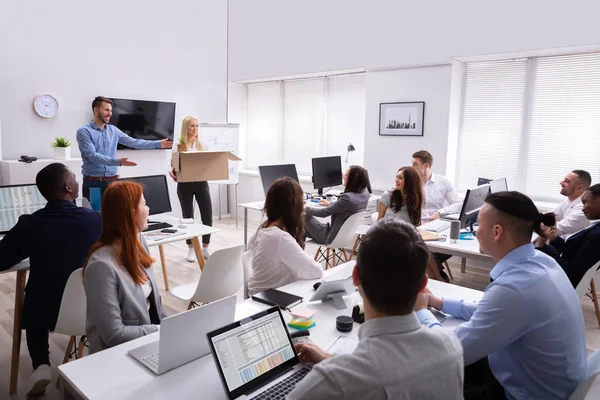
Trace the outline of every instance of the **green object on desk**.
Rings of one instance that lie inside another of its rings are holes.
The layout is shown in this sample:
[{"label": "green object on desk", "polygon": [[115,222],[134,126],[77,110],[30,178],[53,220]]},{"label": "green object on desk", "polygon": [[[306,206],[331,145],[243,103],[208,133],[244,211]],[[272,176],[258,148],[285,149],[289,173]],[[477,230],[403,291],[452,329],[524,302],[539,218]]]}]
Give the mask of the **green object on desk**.
[{"label": "green object on desk", "polygon": [[316,323],[311,319],[307,319],[303,320],[294,318],[287,325],[298,330],[307,330],[316,326]]}]

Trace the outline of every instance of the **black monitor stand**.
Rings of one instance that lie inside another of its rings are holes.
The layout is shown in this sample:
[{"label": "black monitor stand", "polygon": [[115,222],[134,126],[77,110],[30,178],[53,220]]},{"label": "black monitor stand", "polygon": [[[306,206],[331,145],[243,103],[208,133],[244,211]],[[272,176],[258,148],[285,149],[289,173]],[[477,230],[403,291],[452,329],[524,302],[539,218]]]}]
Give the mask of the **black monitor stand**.
[{"label": "black monitor stand", "polygon": [[319,188],[317,192],[319,197],[323,197],[323,188]]}]

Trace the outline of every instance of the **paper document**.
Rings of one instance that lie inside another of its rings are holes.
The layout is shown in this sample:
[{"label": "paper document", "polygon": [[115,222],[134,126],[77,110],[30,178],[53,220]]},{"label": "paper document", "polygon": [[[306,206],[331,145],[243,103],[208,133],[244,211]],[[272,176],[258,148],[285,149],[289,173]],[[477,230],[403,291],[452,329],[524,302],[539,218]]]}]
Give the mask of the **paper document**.
[{"label": "paper document", "polygon": [[159,241],[167,239],[176,236],[183,235],[185,232],[180,231],[172,233],[168,233],[159,231],[157,230],[158,231],[153,231],[147,232],[142,234],[143,236],[146,240],[155,241]]},{"label": "paper document", "polygon": [[358,345],[359,341],[358,339],[353,338],[345,336],[340,336],[328,350],[328,352],[335,355],[348,354],[352,354]]}]

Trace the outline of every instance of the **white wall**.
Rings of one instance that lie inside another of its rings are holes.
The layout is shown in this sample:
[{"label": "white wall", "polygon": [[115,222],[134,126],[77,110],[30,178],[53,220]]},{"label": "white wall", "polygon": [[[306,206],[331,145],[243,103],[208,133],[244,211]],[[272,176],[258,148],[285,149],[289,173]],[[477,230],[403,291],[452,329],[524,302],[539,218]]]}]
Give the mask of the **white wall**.
[{"label": "white wall", "polygon": [[508,0],[500,2],[484,2],[476,0],[439,1],[435,2],[386,0],[373,1],[355,0],[307,0],[300,2],[287,2],[276,0],[230,0],[230,78],[236,80],[291,75],[359,67],[409,66],[449,62],[449,57],[499,53],[600,43],[600,30],[596,28],[600,5],[596,0],[575,0],[568,3],[556,0]]},{"label": "white wall", "polygon": [[[92,3],[73,0],[54,1],[32,0],[0,3],[0,48],[2,52],[0,67],[0,112],[2,127],[2,158],[15,159],[24,154],[45,158],[52,158],[51,141],[56,136],[65,136],[74,141],[77,128],[91,119],[91,102],[96,95],[177,102],[175,132],[180,129],[180,122],[185,115],[194,115],[204,122],[223,122],[225,118],[226,68],[226,4],[225,0],[179,1],[166,3],[156,0],[106,0],[101,3]],[[58,99],[60,107],[56,117],[48,120],[36,116],[31,108],[34,95],[46,92],[52,94]],[[76,148],[72,152],[75,158],[79,153]]]},{"label": "white wall", "polygon": [[[393,186],[396,171],[401,167],[411,165],[411,156],[415,151],[424,149],[430,151],[434,158],[433,171],[445,174],[447,145],[451,65],[438,66],[371,72],[367,72],[367,93],[365,141],[365,166],[369,171],[372,187],[383,190]],[[424,120],[424,137],[379,136],[379,104],[389,102],[410,102],[413,101],[425,101]]]}]

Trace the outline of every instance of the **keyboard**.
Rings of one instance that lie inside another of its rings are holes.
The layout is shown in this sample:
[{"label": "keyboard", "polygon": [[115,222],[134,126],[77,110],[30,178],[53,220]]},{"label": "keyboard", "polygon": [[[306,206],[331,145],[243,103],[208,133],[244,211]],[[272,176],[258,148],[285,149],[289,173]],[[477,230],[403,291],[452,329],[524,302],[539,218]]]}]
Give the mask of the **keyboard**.
[{"label": "keyboard", "polygon": [[141,360],[151,367],[152,369],[156,371],[158,370],[159,362],[159,354],[157,351],[156,353],[152,353],[146,356],[142,357],[141,356]]},{"label": "keyboard", "polygon": [[429,231],[436,232],[440,232],[449,229],[451,223],[452,222],[444,220],[438,219],[426,223],[418,227],[420,228]]},{"label": "keyboard", "polygon": [[170,224],[165,222],[161,222],[159,223],[149,224],[148,226],[143,232],[153,231],[156,230],[160,230],[173,227],[174,226]]},{"label": "keyboard", "polygon": [[300,380],[304,378],[309,371],[309,368],[302,368],[282,381],[260,393],[260,394],[255,397],[252,397],[252,399],[285,399],[287,395],[293,390],[295,386]]}]

